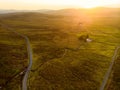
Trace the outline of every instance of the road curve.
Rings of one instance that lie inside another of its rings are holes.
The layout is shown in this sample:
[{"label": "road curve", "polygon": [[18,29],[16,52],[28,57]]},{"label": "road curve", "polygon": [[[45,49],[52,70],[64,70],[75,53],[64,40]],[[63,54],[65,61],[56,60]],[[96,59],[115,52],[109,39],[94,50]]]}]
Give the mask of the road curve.
[{"label": "road curve", "polygon": [[24,38],[26,39],[27,48],[29,60],[29,65],[25,73],[22,83],[22,90],[27,90],[27,84],[28,76],[32,66],[32,61],[33,57],[32,52],[32,48],[30,46],[30,42],[28,37]]},{"label": "road curve", "polygon": [[0,23],[3,27],[12,32],[20,36],[25,39],[26,43],[27,51],[29,60],[29,64],[26,70],[25,74],[23,78],[22,85],[22,90],[27,90],[27,86],[28,76],[32,66],[32,62],[33,58],[32,49],[30,45],[30,41],[28,37],[24,35],[13,30],[14,29],[2,23]]},{"label": "road curve", "polygon": [[118,46],[115,50],[114,54],[112,58],[112,61],[109,67],[107,72],[106,73],[102,83],[99,90],[104,90],[106,85],[109,78],[114,64],[117,54],[117,53],[120,48],[120,46]]}]

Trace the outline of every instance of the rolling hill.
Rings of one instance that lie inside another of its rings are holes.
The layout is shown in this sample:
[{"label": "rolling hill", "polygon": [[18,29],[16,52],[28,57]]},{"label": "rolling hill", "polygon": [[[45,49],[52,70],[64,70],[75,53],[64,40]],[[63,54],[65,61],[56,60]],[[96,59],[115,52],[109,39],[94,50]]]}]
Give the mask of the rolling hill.
[{"label": "rolling hill", "polygon": [[[98,8],[94,9],[86,10],[82,9],[68,9],[52,11],[47,11],[43,13],[37,12],[21,12],[17,13],[7,14],[0,15],[0,20],[5,24],[9,26],[14,30],[25,35],[29,37],[33,51],[33,64],[32,69],[29,76],[28,84],[28,88],[31,90],[99,90],[101,84],[103,80],[105,74],[111,62],[111,59],[113,55],[116,45],[117,47],[120,43],[120,25],[119,27],[120,19],[120,9],[110,8]],[[89,43],[85,41],[87,34],[91,40],[92,38],[92,42]],[[13,90],[17,90],[15,89],[13,88]],[[15,43],[10,43],[13,44]]]}]

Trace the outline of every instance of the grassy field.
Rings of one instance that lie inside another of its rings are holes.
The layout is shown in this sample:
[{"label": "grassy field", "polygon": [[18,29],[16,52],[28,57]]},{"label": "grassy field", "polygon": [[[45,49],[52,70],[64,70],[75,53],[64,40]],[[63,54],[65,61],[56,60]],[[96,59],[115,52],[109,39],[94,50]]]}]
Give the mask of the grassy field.
[{"label": "grassy field", "polygon": [[19,76],[19,73],[24,70],[27,65],[27,52],[24,39],[18,36],[13,33],[12,33],[9,31],[8,31],[1,26],[0,27],[0,86],[3,87],[3,90],[20,90],[21,86],[21,84],[22,76]]},{"label": "grassy field", "polygon": [[120,62],[119,59],[120,61],[120,51],[119,49],[118,55],[114,64],[114,65],[111,75],[109,79],[109,82],[106,87],[106,90],[119,90],[120,88],[120,72],[119,74],[120,68],[120,64],[119,66]]},{"label": "grassy field", "polygon": [[[107,13],[100,11],[100,13],[99,14],[97,10],[95,11],[87,12],[84,17],[84,15],[78,14],[74,14],[73,16],[59,15],[55,14],[55,15],[50,14],[50,15],[46,14],[34,13],[16,13],[8,15],[1,16],[4,23],[5,23],[11,27],[18,32],[24,34],[29,37],[33,50],[33,66],[28,80],[29,84],[28,86],[30,90],[84,90],[99,90],[101,84],[105,74],[109,66],[116,46],[120,45],[120,29],[119,25],[120,21],[120,12],[115,12],[112,8],[111,12]],[[84,40],[80,39],[78,39],[84,35],[89,35],[89,38],[93,39],[91,40],[93,41],[89,43]]]}]

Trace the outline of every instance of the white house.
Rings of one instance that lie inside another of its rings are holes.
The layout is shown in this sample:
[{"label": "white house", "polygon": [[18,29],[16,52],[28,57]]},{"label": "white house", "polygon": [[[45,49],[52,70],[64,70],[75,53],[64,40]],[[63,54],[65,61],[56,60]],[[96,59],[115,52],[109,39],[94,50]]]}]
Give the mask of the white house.
[{"label": "white house", "polygon": [[92,39],[88,38],[87,37],[86,42],[92,42]]}]

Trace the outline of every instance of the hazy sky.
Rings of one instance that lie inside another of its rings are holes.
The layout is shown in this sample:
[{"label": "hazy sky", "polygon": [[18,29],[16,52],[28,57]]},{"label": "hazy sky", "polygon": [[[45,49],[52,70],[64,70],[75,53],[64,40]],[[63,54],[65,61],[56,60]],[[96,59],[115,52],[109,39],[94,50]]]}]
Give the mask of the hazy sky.
[{"label": "hazy sky", "polygon": [[119,7],[120,3],[120,0],[0,0],[0,9],[20,9],[18,10],[27,9],[31,9],[29,10],[33,9],[31,10],[38,9],[54,9],[69,8],[82,8],[80,7],[84,8],[88,8],[100,6],[106,6],[115,7]]}]

